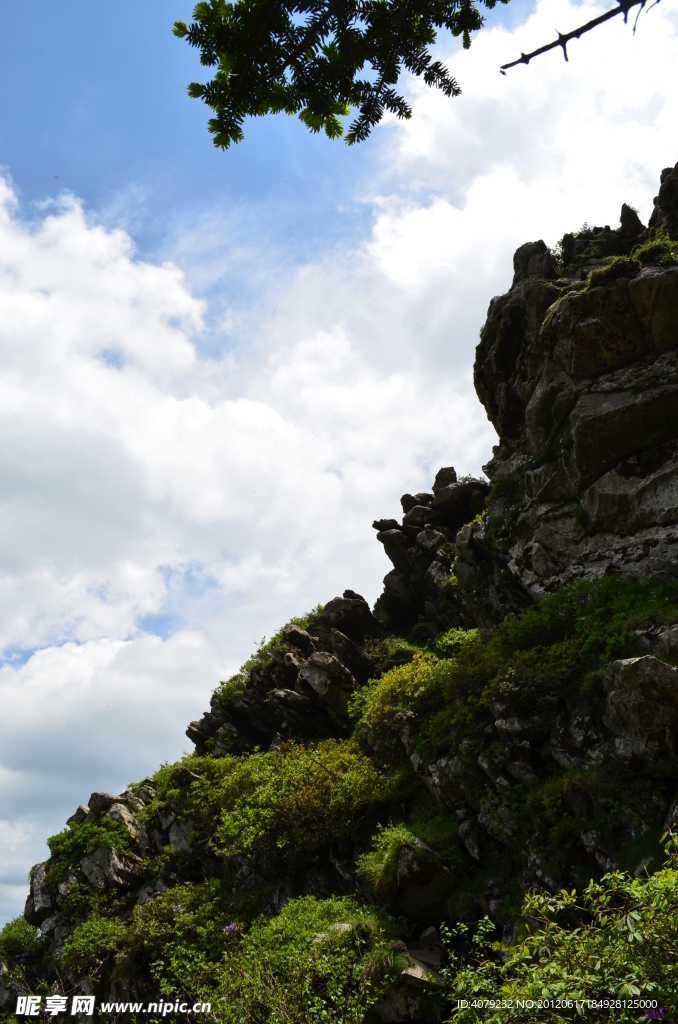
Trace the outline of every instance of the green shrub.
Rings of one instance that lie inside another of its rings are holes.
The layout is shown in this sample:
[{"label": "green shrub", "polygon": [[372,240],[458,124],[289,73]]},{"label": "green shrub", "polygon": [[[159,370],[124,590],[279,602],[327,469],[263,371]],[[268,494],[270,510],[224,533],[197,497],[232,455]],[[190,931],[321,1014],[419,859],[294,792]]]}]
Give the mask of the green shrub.
[{"label": "green shrub", "polygon": [[400,788],[400,774],[381,771],[353,743],[329,740],[307,746],[289,742],[278,752],[260,752],[219,758],[191,756],[181,763],[197,776],[186,790],[176,785],[176,766],[165,766],[155,777],[159,797],[143,813],[152,818],[157,806],[171,800],[182,818],[192,818],[196,828],[196,842],[208,845],[212,852],[226,858],[236,855],[265,855],[295,868],[306,863],[328,844],[338,848],[367,839],[389,801],[394,800]]},{"label": "green shrub", "polygon": [[[668,1021],[678,1013],[678,985],[675,968],[678,945],[678,863],[675,842],[671,836],[670,860],[660,872],[645,878],[633,878],[619,871],[605,875],[598,883],[592,881],[583,892],[537,893],[527,896],[522,910],[526,919],[537,924],[514,949],[491,944],[494,925],[486,918],[472,939],[470,955],[452,955],[452,965],[443,971],[453,1010],[451,1020],[463,1024],[482,1020],[488,1024],[542,1021],[565,1021],[581,1018],[590,1021],[634,1021],[644,1017],[643,1004],[633,1006],[633,1000],[656,1000],[655,1007],[663,1007]],[[463,924],[447,932],[448,940],[468,937],[468,929]],[[627,1005],[610,1009],[601,1005],[604,1000],[626,1001]],[[478,1000],[491,1000],[490,1006],[478,1007]],[[578,1011],[575,1001],[586,1001]]]},{"label": "green shrub", "polygon": [[129,928],[126,922],[114,917],[105,918],[93,915],[78,925],[65,941],[62,954],[63,966],[77,977],[88,975],[96,983],[103,969],[112,962],[128,940]]},{"label": "green shrub", "polygon": [[398,825],[381,826],[373,840],[373,849],[358,858],[356,868],[357,876],[365,881],[376,896],[383,900],[395,888],[398,857],[402,846],[414,844],[416,837],[408,827],[402,824]]},{"label": "green shrub", "polygon": [[288,862],[331,843],[340,847],[355,841],[359,834],[361,820],[371,807],[373,812],[388,797],[391,786],[390,780],[377,770],[370,759],[341,741],[325,741],[309,748],[290,743],[280,754],[254,754],[238,760],[223,778],[217,795],[221,809],[214,839],[214,846],[222,853],[247,853],[255,850],[280,851]]},{"label": "green shrub", "polygon": [[93,853],[98,848],[107,848],[125,852],[130,849],[132,840],[127,828],[121,821],[102,816],[96,821],[70,825],[60,833],[47,839],[51,855],[47,865],[47,886],[52,889],[61,881],[65,880],[70,865],[77,865],[84,855]]},{"label": "green shrub", "polygon": [[39,929],[27,922],[24,917],[20,916],[6,923],[0,930],[0,960],[8,959],[23,953],[37,954],[41,952],[47,947],[48,941],[41,933]]},{"label": "green shrub", "polygon": [[449,657],[465,649],[475,647],[480,645],[480,633],[477,628],[471,629],[452,628],[437,636],[432,646],[436,654],[441,657]]},{"label": "green shrub", "polygon": [[161,993],[174,999],[178,996],[187,1001],[213,1001],[218,988],[223,956],[231,935],[232,911],[230,894],[217,878],[198,883],[183,883],[153,897],[143,906],[135,908],[132,917],[130,943],[118,956],[118,969],[132,975],[139,972],[139,965],[143,965]]},{"label": "green shrub", "polygon": [[288,902],[276,919],[258,921],[240,938],[234,933],[232,945],[224,953],[222,995],[216,1018],[226,1024],[292,1024],[317,1024],[324,1021],[340,1024],[361,1024],[367,1009],[374,1003],[380,992],[407,964],[407,955],[389,946],[389,930],[374,912],[347,898],[320,900],[308,896]]}]

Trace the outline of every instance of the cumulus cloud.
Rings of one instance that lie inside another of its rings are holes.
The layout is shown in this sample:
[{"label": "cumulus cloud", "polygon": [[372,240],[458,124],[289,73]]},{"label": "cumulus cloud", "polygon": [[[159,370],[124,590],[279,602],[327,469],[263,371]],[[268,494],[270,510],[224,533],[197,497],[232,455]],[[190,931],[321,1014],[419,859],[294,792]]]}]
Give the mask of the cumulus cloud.
[{"label": "cumulus cloud", "polygon": [[477,472],[495,437],[471,389],[472,354],[489,299],[510,284],[512,251],[525,240],[543,236],[549,244],[585,220],[615,224],[622,201],[633,201],[647,218],[660,168],[675,161],[676,96],[671,78],[677,16],[661,6],[641,18],[637,35],[616,23],[571,46],[569,65],[556,53],[499,77],[499,64],[603,10],[595,4],[544,0],[521,26],[483,30],[468,53],[451,46],[447,55],[465,95],[451,102],[411,82],[414,119],[374,134],[379,170],[370,183],[371,225],[356,245],[331,247],[311,264],[237,236],[231,212],[211,210],[155,262],[139,260],[127,233],[98,224],[72,197],[41,211],[21,210],[7,182],[0,184],[0,467],[4,486],[0,500],[0,699],[6,712],[0,725],[0,914],[18,912],[30,863],[44,855],[44,840],[94,788],[117,789],[188,746],[182,730],[206,705],[211,688],[238,666],[265,632],[348,586],[375,600],[388,565],[369,526],[372,517],[395,515],[400,492],[426,488],[440,464]]},{"label": "cumulus cloud", "polygon": [[[502,27],[491,28],[493,14],[468,51],[441,42],[440,52],[463,86],[463,96],[451,102],[417,81],[411,82],[413,117],[409,123],[393,127],[386,155],[398,188],[383,200],[370,244],[373,255],[393,282],[427,280],[434,291],[470,259],[491,279],[518,243],[541,236],[552,245],[566,230],[576,230],[584,222],[617,224],[622,201],[635,203],[645,219],[650,215],[660,169],[677,161],[674,127],[678,116],[678,98],[672,86],[678,28],[677,11],[658,7],[640,17],[636,33],[619,18],[569,44],[569,64],[558,49],[499,76],[498,66],[554,38],[554,24],[566,32],[608,9],[609,4],[563,0],[540,0],[530,18],[510,31]],[[460,302],[460,292],[447,288]]]},{"label": "cumulus cloud", "polygon": [[[370,527],[372,516],[390,513],[406,485],[425,486],[439,463],[456,456],[460,468],[479,468],[493,434],[471,394],[469,376],[432,386],[407,370],[380,367],[362,344],[359,313],[348,326],[319,312],[302,323],[287,304],[257,363],[232,353],[220,359],[200,355],[205,333],[204,302],[195,297],[175,262],[153,265],[135,258],[132,241],[123,231],[103,229],[71,198],[28,221],[4,183],[0,219],[0,369],[2,448],[0,619],[0,700],[10,711],[0,725],[0,817],[13,852],[5,856],[4,913],[16,909],[30,862],[44,852],[44,840],[94,788],[117,789],[188,747],[183,728],[205,708],[212,687],[236,668],[260,639],[288,617],[351,586],[376,599],[387,564]],[[302,270],[289,286],[300,289],[309,273]]]}]

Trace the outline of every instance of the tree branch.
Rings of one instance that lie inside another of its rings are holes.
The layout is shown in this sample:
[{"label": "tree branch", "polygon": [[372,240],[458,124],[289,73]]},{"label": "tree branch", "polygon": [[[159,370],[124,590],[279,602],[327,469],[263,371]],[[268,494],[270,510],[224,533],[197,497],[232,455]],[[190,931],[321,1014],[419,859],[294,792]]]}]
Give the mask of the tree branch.
[{"label": "tree branch", "polygon": [[[577,38],[601,24],[620,14],[624,15],[624,21],[627,22],[629,11],[635,6],[639,6],[638,17],[648,0],[618,0],[618,6],[613,9],[570,32],[565,34],[558,33],[558,38],[554,41],[535,50],[528,54],[522,53],[520,57],[514,61],[501,66],[500,71],[505,76],[506,70],[519,64],[528,64],[532,58],[542,54],[558,47],[562,48],[565,60],[568,61],[567,48],[567,42]],[[651,6],[655,6],[660,0],[656,0]]]}]

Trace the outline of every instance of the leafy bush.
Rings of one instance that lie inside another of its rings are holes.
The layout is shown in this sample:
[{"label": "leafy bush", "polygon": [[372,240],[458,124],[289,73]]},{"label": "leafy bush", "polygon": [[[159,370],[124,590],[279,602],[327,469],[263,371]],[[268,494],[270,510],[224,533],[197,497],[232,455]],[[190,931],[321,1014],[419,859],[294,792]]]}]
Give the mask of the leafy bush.
[{"label": "leafy bush", "polygon": [[[678,863],[676,839],[670,836],[669,861],[659,873],[638,879],[617,871],[589,884],[583,892],[533,893],[526,898],[522,911],[526,920],[537,924],[513,950],[490,942],[495,926],[486,917],[471,941],[471,955],[454,955],[452,965],[443,971],[453,1009],[452,1020],[461,1024],[482,1020],[488,1024],[572,1020],[579,1016],[591,1021],[634,1021],[643,1016],[643,1004],[632,1001],[653,999],[671,1021],[678,1012],[678,985],[675,968],[678,951]],[[446,931],[447,940],[468,939],[468,929],[463,924]],[[601,1004],[607,999],[627,1002],[611,1010]],[[578,1010],[575,1001],[592,1001]],[[477,1002],[490,999],[490,1005],[480,1008]]]},{"label": "leafy bush", "polygon": [[514,713],[534,714],[542,701],[582,696],[593,705],[601,696],[599,672],[613,659],[635,652],[637,640],[634,630],[640,626],[678,620],[678,580],[642,583],[613,578],[592,582],[576,582],[545,598],[539,605],[529,608],[523,617],[506,619],[483,641],[478,630],[451,629],[439,635],[425,652],[417,652],[409,664],[397,666],[364,688],[352,704],[359,716],[357,736],[365,736],[381,750],[400,750],[400,732],[409,721],[416,729],[426,757],[432,758],[472,736],[479,740],[482,732],[491,722],[490,707],[496,700],[506,701]]},{"label": "leafy bush", "polygon": [[322,1021],[344,1024],[361,1024],[367,1009],[374,1003],[382,989],[406,967],[407,955],[389,945],[389,930],[374,912],[347,898],[335,898],[321,901],[308,896],[288,902],[278,917],[271,920],[260,919],[240,940],[235,932],[232,944],[224,954],[222,998],[217,1018],[225,1024],[289,1024],[317,1024]]},{"label": "leafy bush", "polygon": [[377,769],[372,760],[349,742],[328,740],[306,747],[293,743],[286,744],[279,753],[261,752],[215,759],[208,756],[187,758],[181,763],[191,769],[195,778],[187,791],[174,785],[176,766],[168,766],[155,776],[159,798],[144,812],[150,817],[159,804],[171,799],[183,818],[192,818],[202,839],[218,855],[226,857],[256,854],[282,859],[290,867],[297,867],[313,858],[315,852],[331,844],[336,847],[353,846],[363,835],[367,838],[389,801],[396,798],[401,779],[398,773],[387,774]]},{"label": "leafy bush", "polygon": [[281,755],[262,754],[239,760],[236,769],[223,780],[219,793],[222,809],[214,843],[223,853],[248,852],[256,848],[285,851],[285,859],[331,843],[340,846],[354,842],[360,830],[360,822],[368,808],[375,810],[389,794],[390,781],[377,770],[370,759],[340,741],[327,741],[314,747],[305,748],[291,743]]},{"label": "leafy bush", "polygon": [[131,836],[123,822],[103,816],[96,821],[70,825],[60,833],[47,839],[51,855],[47,867],[47,885],[52,889],[67,876],[69,865],[76,865],[84,855],[93,853],[98,848],[107,848],[122,851],[130,850]]},{"label": "leafy bush", "polygon": [[356,872],[359,878],[367,882],[371,890],[382,900],[395,888],[398,857],[402,846],[413,845],[416,838],[413,832],[407,827],[402,825],[381,826],[373,840],[373,849],[358,858]]},{"label": "leafy bush", "polygon": [[47,945],[47,940],[35,926],[31,925],[21,916],[6,923],[0,930],[0,960],[9,959],[21,954],[37,954],[43,951]]},{"label": "leafy bush", "polygon": [[63,965],[77,977],[87,975],[96,983],[104,967],[114,960],[128,938],[129,929],[126,923],[115,917],[106,918],[93,915],[78,925],[64,943],[62,958]]},{"label": "leafy bush", "polygon": [[448,657],[460,652],[480,645],[480,633],[477,628],[471,629],[452,628],[437,636],[432,646],[435,653],[441,657]]},{"label": "leafy bush", "polygon": [[127,986],[133,981],[135,990],[196,1001],[206,993],[214,995],[228,933],[225,924],[228,920],[229,900],[225,889],[217,879],[210,879],[201,883],[183,883],[155,895],[143,905],[136,906],[126,919],[93,915],[79,924],[65,941],[62,956],[62,965],[76,977],[89,976],[96,985],[103,972]]}]

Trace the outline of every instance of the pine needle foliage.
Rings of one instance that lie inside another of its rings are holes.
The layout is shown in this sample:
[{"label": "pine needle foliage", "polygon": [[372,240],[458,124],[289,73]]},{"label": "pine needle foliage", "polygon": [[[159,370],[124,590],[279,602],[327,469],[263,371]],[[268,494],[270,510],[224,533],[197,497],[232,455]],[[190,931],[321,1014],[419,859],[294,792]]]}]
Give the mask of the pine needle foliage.
[{"label": "pine needle foliage", "polygon": [[[215,145],[223,150],[243,139],[244,118],[282,112],[297,116],[313,134],[323,131],[331,140],[345,135],[343,119],[357,112],[344,137],[349,145],[365,140],[387,112],[403,120],[411,117],[411,107],[395,88],[403,72],[411,73],[449,97],[460,95],[460,86],[448,70],[431,52],[439,30],[446,29],[470,47],[471,33],[483,27],[483,17],[475,0],[232,0],[202,0],[194,7],[192,24],[176,20],[173,33],[200,51],[201,65],[214,70],[212,79],[204,84],[193,82],[188,87],[189,96],[202,99],[215,114],[207,123]],[[480,0],[487,9],[493,8],[497,0]]]}]

